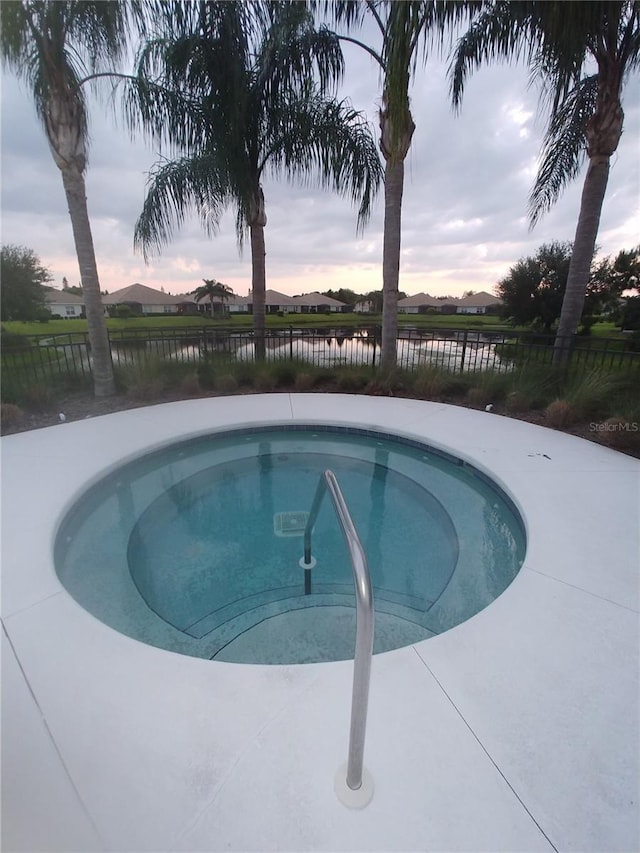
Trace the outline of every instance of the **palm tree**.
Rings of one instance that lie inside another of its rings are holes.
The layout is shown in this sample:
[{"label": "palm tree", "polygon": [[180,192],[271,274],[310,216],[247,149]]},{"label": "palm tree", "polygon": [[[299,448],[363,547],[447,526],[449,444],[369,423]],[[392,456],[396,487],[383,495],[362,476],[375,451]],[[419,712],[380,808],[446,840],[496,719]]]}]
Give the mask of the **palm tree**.
[{"label": "palm tree", "polygon": [[339,39],[352,43],[365,50],[378,64],[382,78],[382,105],[379,111],[380,138],[379,143],[385,163],[384,181],[385,193],[385,207],[383,233],[383,269],[382,364],[389,369],[395,366],[397,353],[397,310],[400,268],[402,200],[404,187],[404,163],[410,148],[415,127],[410,108],[409,88],[419,49],[433,32],[443,33],[445,27],[452,25],[480,4],[469,2],[447,2],[443,0],[367,0],[363,3],[355,0],[340,0],[323,4],[325,11],[332,13],[337,24],[343,23],[347,28],[361,25],[367,12],[381,35],[381,47],[377,50],[350,35],[340,34]]},{"label": "palm tree", "polygon": [[[622,92],[626,78],[640,64],[640,3],[635,0],[594,0],[590,2],[497,2],[481,13],[458,45],[452,69],[452,92],[454,104],[459,105],[467,73],[484,60],[524,56],[550,98],[550,117],[544,141],[540,169],[530,197],[530,212],[532,224],[555,203],[567,183],[578,175],[586,153],[588,161],[567,284],[554,349],[554,364],[566,363],[582,312],[608,179],[611,157],[616,150],[623,130]],[[586,73],[592,66],[596,73]]]},{"label": "palm tree", "polygon": [[88,133],[87,107],[83,87],[89,71],[94,71],[107,61],[116,61],[126,48],[128,10],[121,2],[46,2],[42,0],[0,3],[0,22],[3,62],[29,85],[40,121],[43,125],[54,161],[60,170],[69,210],[82,285],[93,363],[94,394],[100,397],[115,393],[109,341],[100,293],[100,287],[87,205],[84,175],[87,163]]},{"label": "palm tree", "polygon": [[[266,283],[264,227],[267,223],[262,181],[266,173],[317,182],[359,202],[359,225],[369,216],[372,199],[381,178],[380,162],[366,122],[348,104],[327,98],[322,88],[341,71],[341,56],[337,42],[325,29],[316,30],[303,3],[246,4],[237,2],[224,2],[192,5],[191,17],[181,29],[148,44],[140,64],[142,69],[167,88],[180,86],[191,108],[185,132],[179,129],[171,139],[183,156],[170,162],[162,161],[152,172],[144,205],[135,229],[135,242],[147,253],[164,245],[190,209],[196,208],[207,231],[215,234],[222,212],[231,204],[236,209],[236,232],[240,248],[248,230],[251,244],[253,305],[256,357],[264,358],[265,295]],[[313,68],[319,71],[321,89],[310,80]],[[245,20],[248,12],[258,16],[251,29]]]},{"label": "palm tree", "polygon": [[220,300],[224,312],[224,302],[230,298],[234,293],[233,288],[213,279],[209,280],[203,279],[204,284],[196,289],[192,292],[198,302],[204,299],[209,299],[210,305],[210,314],[213,318],[213,306],[215,298]]}]

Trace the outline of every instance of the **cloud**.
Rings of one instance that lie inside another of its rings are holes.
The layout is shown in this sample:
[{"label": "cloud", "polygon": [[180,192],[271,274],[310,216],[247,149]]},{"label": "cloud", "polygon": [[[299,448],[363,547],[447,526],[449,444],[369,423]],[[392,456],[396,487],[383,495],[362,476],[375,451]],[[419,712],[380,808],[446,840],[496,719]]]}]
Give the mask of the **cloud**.
[{"label": "cloud", "polygon": [[[520,257],[534,253],[543,242],[573,239],[584,171],[532,233],[527,220],[527,205],[545,125],[537,112],[537,93],[529,87],[525,69],[503,65],[481,69],[469,78],[461,110],[455,115],[449,103],[445,61],[435,60],[417,70],[410,98],[416,127],[405,169],[400,287],[407,292],[459,293],[468,288],[490,290]],[[233,210],[224,215],[215,238],[203,233],[197,215],[189,218],[161,254],[146,264],[133,247],[133,227],[142,208],[148,175],[158,154],[142,140],[131,141],[126,130],[115,125],[110,105],[91,102],[91,155],[85,183],[102,287],[112,291],[137,281],[175,293],[190,291],[212,275],[245,294],[251,283],[250,245],[247,241],[242,257],[238,253]],[[357,212],[348,200],[313,186],[301,186],[270,178],[264,184],[268,222],[265,232],[268,287],[290,293],[347,286],[360,292],[381,287],[384,200],[381,192],[363,234],[356,235]],[[2,93],[2,241],[32,247],[60,284],[63,275],[73,284],[79,276],[62,182],[26,92],[10,75],[4,75]],[[612,164],[598,242],[605,255],[637,243],[639,228],[638,202],[640,181],[637,152],[640,133],[640,85],[636,74],[626,83],[624,136]],[[356,109],[365,111],[376,137],[381,88],[377,65],[366,53],[346,44],[347,77],[339,95],[350,99]]]}]

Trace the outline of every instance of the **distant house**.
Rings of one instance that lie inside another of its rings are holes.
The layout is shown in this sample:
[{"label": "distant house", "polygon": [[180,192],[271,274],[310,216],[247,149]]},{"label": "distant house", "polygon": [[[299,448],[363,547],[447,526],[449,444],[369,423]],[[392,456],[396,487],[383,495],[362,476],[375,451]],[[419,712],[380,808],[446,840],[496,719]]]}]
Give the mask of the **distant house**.
[{"label": "distant house", "polygon": [[349,306],[335,298],[329,297],[318,292],[311,293],[292,297],[295,302],[293,310],[299,313],[318,313],[322,312],[341,313],[347,311]]},{"label": "distant house", "polygon": [[56,290],[49,290],[45,296],[45,302],[53,317],[67,318],[84,317],[84,298],[78,295],[64,291]]},{"label": "distant house", "polygon": [[[243,313],[249,313],[249,302],[248,297],[241,296],[237,294],[230,294],[228,298],[223,300],[214,295],[213,304],[214,314],[225,312],[232,314]],[[197,301],[192,293],[187,293],[175,297],[178,300],[177,307],[178,312],[182,314],[210,314],[210,300],[207,298]]]},{"label": "distant house", "polygon": [[[276,314],[281,311],[285,313],[295,311],[296,302],[293,297],[283,294],[268,288],[265,292],[265,313],[270,314]],[[253,313],[253,300],[252,293],[250,290],[247,299],[249,312]]]},{"label": "distant house", "polygon": [[442,302],[426,293],[420,293],[413,296],[407,297],[398,301],[398,312],[405,314],[422,314],[436,310],[440,310],[442,306]]},{"label": "distant house", "polygon": [[226,300],[224,300],[224,310],[230,313],[243,313],[248,314],[250,311],[250,306],[249,297],[242,296],[237,294],[233,294]]},{"label": "distant house", "polygon": [[143,315],[172,314],[178,313],[178,307],[181,297],[174,296],[138,283],[133,284],[102,297],[103,304],[108,307],[118,305],[128,305],[134,313]]},{"label": "distant house", "polygon": [[353,309],[355,313],[376,313],[376,306],[374,300],[366,298],[357,301]]},{"label": "distant house", "polygon": [[486,314],[497,313],[502,303],[500,299],[484,291],[475,294],[463,297],[457,300],[456,314]]}]

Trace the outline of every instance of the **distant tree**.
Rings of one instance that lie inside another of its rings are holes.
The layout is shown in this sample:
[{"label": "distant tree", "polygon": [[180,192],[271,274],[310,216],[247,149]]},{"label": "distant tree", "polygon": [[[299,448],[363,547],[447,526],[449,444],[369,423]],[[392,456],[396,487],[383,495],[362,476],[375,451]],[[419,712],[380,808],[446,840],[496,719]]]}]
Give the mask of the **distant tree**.
[{"label": "distant tree", "polygon": [[468,297],[470,297],[476,295],[476,291],[474,290],[467,290],[463,292],[462,296],[463,298]]},{"label": "distant tree", "polygon": [[224,313],[224,303],[234,292],[232,288],[214,279],[209,280],[203,279],[204,284],[192,292],[198,302],[204,299],[209,299],[211,316],[213,316],[214,310],[214,300],[219,299]]},{"label": "distant tree", "polygon": [[46,282],[52,281],[52,276],[48,270],[42,266],[39,259],[31,249],[14,245],[4,245],[0,252],[0,278],[2,285],[0,289],[0,313],[3,320],[34,320],[45,307]]},{"label": "distant tree", "polygon": [[[66,293],[82,296],[83,295],[83,291],[81,286],[71,286],[67,285],[65,288],[63,285],[63,291]],[[65,280],[63,278],[63,283]]]},{"label": "distant tree", "polygon": [[371,304],[371,309],[372,313],[381,313],[383,309],[383,290],[379,290],[377,291],[372,291],[366,294],[364,298],[368,300]]},{"label": "distant tree", "polygon": [[63,277],[62,280],[62,288],[63,290],[67,290],[69,286],[68,283],[68,281],[66,277]]},{"label": "distant tree", "polygon": [[[497,294],[502,302],[502,315],[510,319],[517,325],[532,325],[550,333],[560,316],[571,262],[572,246],[571,242],[554,242],[541,246],[535,256],[520,259],[510,270],[508,275],[497,284]],[[606,260],[592,267],[585,304],[585,318],[591,318],[614,293],[609,275],[610,263]],[[590,325],[588,319],[584,325]]]},{"label": "distant tree", "polygon": [[622,294],[625,291],[635,291],[640,295],[640,244],[629,250],[621,250],[616,257],[613,264],[613,274],[617,279]]},{"label": "distant tree", "polygon": [[352,308],[355,306],[356,302],[361,299],[361,295],[350,289],[346,288],[340,288],[337,290],[331,290],[324,291],[321,295],[336,299],[344,303]]},{"label": "distant tree", "polygon": [[640,296],[633,296],[626,299],[620,315],[620,326],[622,330],[640,331]]}]

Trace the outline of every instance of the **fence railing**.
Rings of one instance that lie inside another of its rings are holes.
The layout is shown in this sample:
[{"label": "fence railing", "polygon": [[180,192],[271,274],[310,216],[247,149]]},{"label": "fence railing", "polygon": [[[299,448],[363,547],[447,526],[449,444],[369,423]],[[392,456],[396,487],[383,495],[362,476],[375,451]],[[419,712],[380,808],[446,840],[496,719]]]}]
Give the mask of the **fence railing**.
[{"label": "fence railing", "polygon": [[[479,330],[406,328],[399,331],[397,346],[397,362],[399,367],[410,370],[431,366],[453,372],[492,370],[506,372],[524,364],[548,365],[552,364],[554,336],[525,332],[496,332]],[[156,328],[110,331],[112,359],[115,367],[132,367],[152,358],[173,362],[198,364],[213,360],[251,361],[255,357],[253,329],[216,327],[192,328]],[[381,363],[381,331],[379,326],[363,326],[356,328],[342,328],[337,325],[331,328],[294,328],[266,331],[266,361],[299,360],[316,367],[368,365],[375,367]],[[3,380],[21,385],[65,378],[91,378],[91,358],[88,332],[34,336],[24,347],[2,346]],[[640,352],[635,349],[633,340],[577,336],[572,343],[570,364],[577,367],[615,369],[623,367],[636,368],[640,367]]]}]

